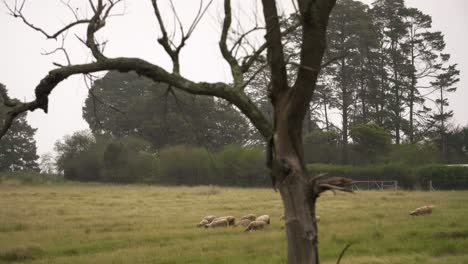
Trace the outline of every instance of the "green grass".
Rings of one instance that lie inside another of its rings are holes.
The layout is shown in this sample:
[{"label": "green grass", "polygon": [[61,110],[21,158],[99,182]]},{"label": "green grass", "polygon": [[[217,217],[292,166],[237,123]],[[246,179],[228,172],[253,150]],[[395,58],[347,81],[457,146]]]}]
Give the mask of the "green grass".
[{"label": "green grass", "polygon": [[[259,263],[285,263],[286,244],[284,230],[279,219],[282,214],[282,206],[279,194],[269,189],[248,189],[205,187],[167,187],[84,184],[19,185],[2,184],[0,188],[0,263],[22,262],[31,263]],[[349,242],[353,243],[341,263],[468,263],[468,192],[386,192],[359,192],[355,194],[325,194],[318,201],[318,213],[321,218],[319,244],[321,257],[324,263],[335,263],[340,252]],[[247,213],[268,214],[272,217],[272,225],[266,230],[246,234],[240,227],[204,230],[195,227],[202,217],[207,214],[240,216]],[[420,217],[410,217],[407,212],[426,204],[436,205],[433,215]]]}]

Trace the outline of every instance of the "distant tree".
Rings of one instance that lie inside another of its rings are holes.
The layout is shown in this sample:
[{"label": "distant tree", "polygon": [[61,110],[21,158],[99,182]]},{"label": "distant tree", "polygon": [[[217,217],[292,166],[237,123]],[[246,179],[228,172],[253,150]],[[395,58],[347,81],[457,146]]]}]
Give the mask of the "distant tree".
[{"label": "distant tree", "polygon": [[305,161],[308,163],[340,163],[340,146],[341,140],[340,133],[337,129],[322,130],[316,129],[307,134],[304,139],[304,149]]},{"label": "distant tree", "polygon": [[151,143],[147,141],[133,137],[125,137],[115,140],[109,141],[105,147],[102,158],[103,162],[103,166],[102,181],[125,183],[152,181],[156,181],[157,167],[156,157],[151,152]]},{"label": "distant tree", "polygon": [[378,0],[373,3],[371,12],[374,18],[374,22],[379,32],[379,37],[381,44],[381,53],[382,59],[381,72],[386,71],[382,80],[382,88],[385,95],[380,98],[388,100],[385,105],[388,107],[388,114],[387,123],[382,123],[386,127],[392,128],[394,135],[396,145],[401,144],[402,131],[404,126],[403,121],[404,105],[407,94],[407,90],[406,79],[408,75],[407,59],[402,46],[407,32],[407,28],[401,15],[405,9],[404,0]]},{"label": "distant tree", "polygon": [[[443,160],[446,161],[448,160],[447,151],[447,140],[446,142],[447,124],[448,120],[453,116],[453,110],[447,111],[446,106],[447,108],[449,104],[446,93],[450,93],[455,92],[457,87],[453,86],[461,80],[458,78],[460,71],[456,69],[457,64],[453,64],[446,67],[441,67],[440,71],[433,82],[431,82],[434,88],[438,95],[438,97],[435,101],[438,111],[431,116],[431,124],[437,128],[438,136],[440,139],[440,146],[442,154]],[[442,55],[444,61],[448,61],[449,57],[448,55]]]},{"label": "distant tree", "polygon": [[64,173],[65,177],[74,178],[73,176],[70,177],[68,176],[71,171],[70,164],[75,164],[79,156],[89,150],[96,141],[93,135],[87,130],[79,131],[70,136],[66,136],[61,140],[57,141],[55,144],[54,149],[57,154],[56,163],[57,169],[60,173]]},{"label": "distant tree", "polygon": [[245,143],[248,126],[246,119],[230,105],[220,100],[215,100],[211,97],[196,96],[176,90],[166,85],[155,83],[148,79],[132,73],[120,73],[111,71],[102,78],[94,82],[83,109],[83,117],[89,124],[95,134],[105,133],[116,137],[137,136],[149,141],[158,148],[168,145],[184,144],[202,146],[206,146],[215,149],[231,143]]},{"label": "distant tree", "polygon": [[374,163],[382,156],[388,153],[390,149],[391,145],[391,138],[390,134],[386,132],[383,128],[374,123],[369,123],[365,124],[360,124],[353,126],[350,132],[352,138],[355,145],[355,150],[358,152],[365,163],[369,162]]},{"label": "distant tree", "polygon": [[50,153],[46,153],[40,156],[39,162],[39,166],[41,173],[43,173],[51,175],[56,173],[55,158],[52,153],[48,152]]},{"label": "distant tree", "polygon": [[[456,127],[448,131],[445,135],[447,147],[447,162],[452,163],[461,163],[468,164],[468,126],[464,127]],[[440,141],[439,144],[440,146]]]},{"label": "distant tree", "polygon": [[439,54],[445,48],[445,44],[443,34],[439,31],[431,31],[432,23],[431,17],[414,8],[404,8],[400,13],[407,29],[407,33],[402,43],[402,48],[407,57],[409,81],[408,86],[408,95],[406,99],[409,109],[408,113],[409,117],[409,124],[408,135],[410,144],[415,142],[415,134],[419,126],[416,119],[419,115],[425,118],[426,112],[424,108],[416,112],[416,106],[424,104],[426,92],[421,94],[420,89],[427,90],[433,87],[422,87],[418,84],[420,80],[425,79],[435,74],[440,65],[438,64]]},{"label": "distant tree", "polygon": [[[13,121],[11,128],[0,142],[0,171],[32,170],[37,170],[39,169],[37,161],[38,159],[36,144],[34,137],[37,129],[32,128],[26,121],[26,114],[22,114]],[[3,102],[4,98],[0,97],[0,121],[4,123],[4,117],[9,110],[7,106]],[[6,87],[0,83],[0,87],[1,93],[7,94]]]},{"label": "distant tree", "polygon": [[349,129],[352,119],[352,113],[358,111],[358,96],[360,96],[363,107],[363,116],[367,114],[366,101],[366,94],[364,70],[366,67],[365,57],[369,50],[375,45],[373,38],[371,18],[367,13],[367,6],[358,1],[348,0],[338,1],[330,17],[327,37],[328,41],[328,48],[326,54],[329,60],[337,59],[337,63],[330,65],[324,72],[332,76],[331,85],[335,87],[334,92],[336,98],[336,105],[340,111],[342,119],[341,130],[342,134],[341,145],[342,151],[341,155],[342,163],[346,164],[348,161],[348,147]]}]

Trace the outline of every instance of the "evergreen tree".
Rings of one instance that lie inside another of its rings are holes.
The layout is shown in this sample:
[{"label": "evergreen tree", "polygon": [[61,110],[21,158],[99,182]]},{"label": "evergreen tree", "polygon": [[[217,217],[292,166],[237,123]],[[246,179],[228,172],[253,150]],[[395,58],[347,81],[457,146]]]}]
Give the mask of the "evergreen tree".
[{"label": "evergreen tree", "polygon": [[[10,129],[0,142],[0,171],[32,170],[37,170],[39,169],[37,161],[38,159],[36,144],[34,137],[37,129],[32,128],[26,121],[26,115],[22,114],[17,118],[14,121]],[[2,99],[0,97],[0,115],[2,123],[8,109],[4,104]],[[0,83],[0,89],[2,89],[2,93],[8,94],[7,93],[6,87]]]}]

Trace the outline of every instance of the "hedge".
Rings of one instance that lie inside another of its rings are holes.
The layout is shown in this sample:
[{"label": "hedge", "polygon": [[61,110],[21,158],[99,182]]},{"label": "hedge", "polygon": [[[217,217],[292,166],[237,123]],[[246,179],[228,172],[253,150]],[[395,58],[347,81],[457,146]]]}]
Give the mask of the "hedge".
[{"label": "hedge", "polygon": [[321,164],[308,164],[307,169],[311,175],[316,175],[320,173],[326,173],[330,176],[337,176],[346,177],[358,181],[373,181],[394,180],[398,181],[399,186],[406,189],[427,189],[429,185],[430,180],[435,189],[443,190],[446,189],[468,189],[468,167],[456,166],[449,166],[441,164],[432,164],[424,166],[412,166],[400,164],[389,164],[362,166],[336,165]]}]

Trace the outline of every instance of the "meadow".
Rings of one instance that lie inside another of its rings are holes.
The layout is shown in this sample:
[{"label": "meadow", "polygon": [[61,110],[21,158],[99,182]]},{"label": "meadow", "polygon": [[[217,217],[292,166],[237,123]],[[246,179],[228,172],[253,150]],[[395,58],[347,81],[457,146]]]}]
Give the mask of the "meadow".
[{"label": "meadow", "polygon": [[[256,189],[224,188],[208,186],[196,187],[163,187],[139,185],[116,185],[64,183],[38,185],[0,184],[0,263],[24,262],[29,263],[252,263],[285,263],[286,253],[285,233],[280,220],[282,206],[279,194],[270,189]],[[468,263],[468,191],[426,192],[384,191],[363,191],[352,194],[339,193],[322,195],[318,202],[318,213],[321,218],[319,225],[319,244],[322,263],[335,263],[340,252],[349,243],[353,243],[341,263]],[[240,216],[248,213],[269,214],[273,223],[265,230],[245,233],[241,227],[214,229],[197,228],[196,224],[207,214]],[[427,204],[435,205],[434,213],[428,216],[412,217],[407,214],[415,208]]]}]

